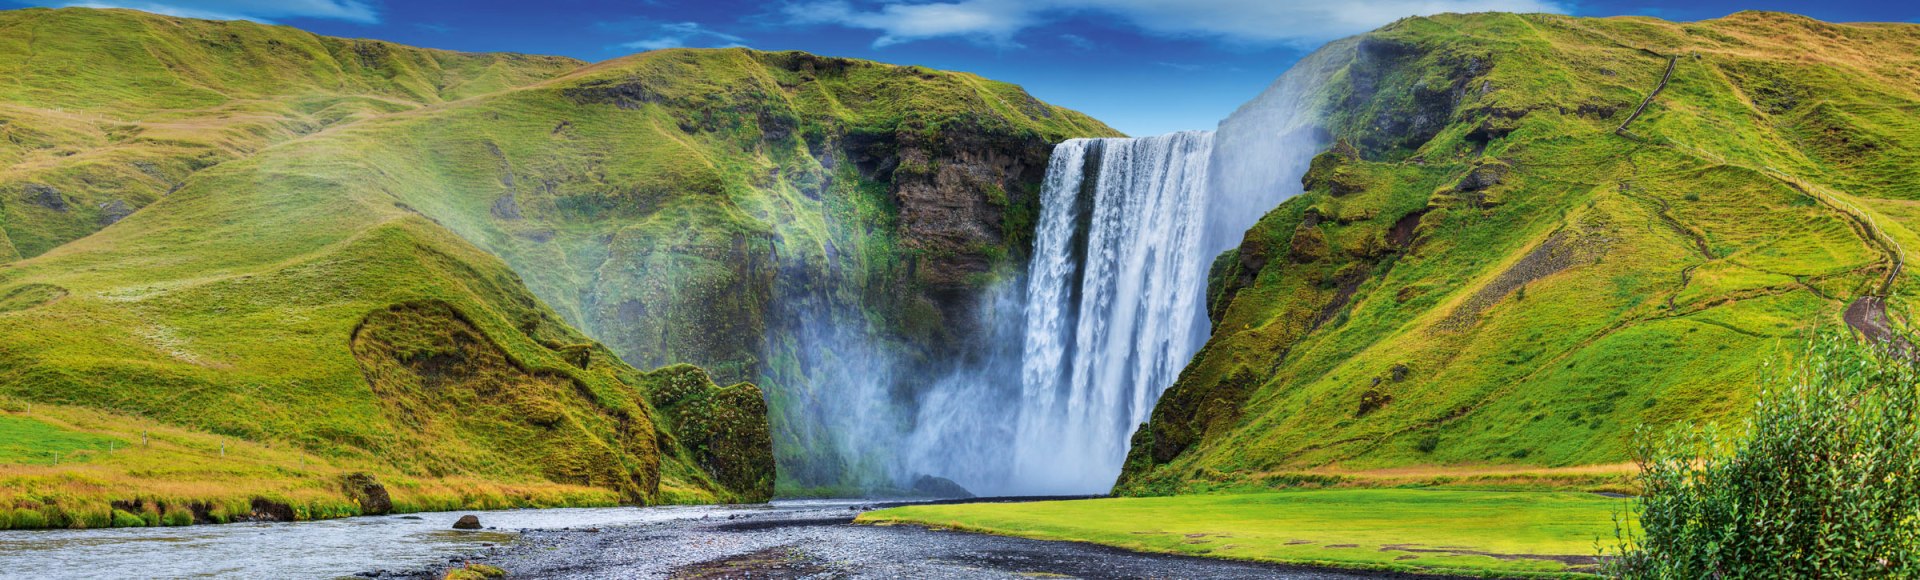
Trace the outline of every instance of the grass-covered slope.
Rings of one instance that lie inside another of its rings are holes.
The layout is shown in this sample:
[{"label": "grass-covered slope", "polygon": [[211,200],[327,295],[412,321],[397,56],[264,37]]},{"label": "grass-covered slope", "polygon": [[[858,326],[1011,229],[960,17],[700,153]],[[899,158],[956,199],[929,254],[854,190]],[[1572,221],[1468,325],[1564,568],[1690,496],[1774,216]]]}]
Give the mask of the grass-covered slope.
[{"label": "grass-covered slope", "polygon": [[1293,472],[1497,464],[1553,466],[1622,463],[1635,428],[1724,419],[1756,393],[1759,368],[1807,329],[1849,323],[1861,332],[1906,320],[1905,248],[1920,247],[1913,208],[1920,202],[1920,25],[1836,25],[1784,14],[1750,12],[1698,23],[1494,14],[1409,19],[1323,49],[1338,62],[1317,95],[1334,146],[1315,159],[1303,193],[1272,212],[1215,265],[1211,283],[1214,335],[1139,432],[1118,490],[1138,494],[1296,481]]},{"label": "grass-covered slope", "polygon": [[[438,505],[488,504],[487,496],[511,503],[685,501],[765,498],[771,491],[771,461],[758,463],[765,476],[738,488],[717,484],[673,414],[662,414],[648,399],[684,372],[640,373],[558,320],[501,261],[383,196],[378,169],[344,148],[330,155],[307,150],[283,157],[269,153],[206,170],[177,192],[105,230],[38,257],[0,267],[0,284],[17,296],[0,315],[0,392],[22,413],[29,404],[97,409],[112,415],[95,423],[101,431],[128,433],[126,426],[154,422],[217,434],[228,448],[248,444],[284,450],[269,469],[221,478],[245,463],[205,444],[170,458],[160,469],[141,449],[97,458],[98,469],[23,468],[5,487],[15,506],[43,510],[53,521],[112,500],[166,501],[176,508],[267,492],[297,499],[302,488],[340,489],[337,465],[352,465],[386,482],[472,482],[478,491]],[[725,433],[769,454],[765,417],[716,418],[741,424]],[[222,482],[170,494],[180,480]],[[560,496],[531,492],[556,486],[576,489]],[[290,460],[306,454],[318,459],[289,467]],[[720,391],[701,375],[699,389]]]},{"label": "grass-covered slope", "polygon": [[385,193],[506,261],[545,302],[635,366],[696,363],[726,381],[751,380],[769,388],[780,450],[798,483],[831,485],[860,468],[837,463],[819,421],[830,412],[810,408],[846,382],[824,378],[834,372],[869,373],[858,363],[813,358],[830,353],[831,333],[853,333],[909,360],[945,356],[970,330],[975,293],[1023,262],[1050,143],[1070,137],[1114,133],[1086,116],[1041,103],[1014,86],[964,74],[810,55],[728,49],[657,51],[601,63],[547,82],[428,111],[395,115],[342,129],[314,143],[351,145],[397,180]]},{"label": "grass-covered slope", "polygon": [[0,12],[0,262],[34,256],[104,227],[179,187],[192,173],[280,142],[355,120],[522,86],[575,69],[584,63],[562,57],[463,53],[407,47],[381,41],[328,38],[288,27],[174,18],[126,10],[28,9]]},{"label": "grass-covered slope", "polygon": [[[1113,131],[1082,115],[1040,103],[1019,88],[970,75],[790,53],[673,49],[566,71],[568,60],[503,55],[463,55],[323,37],[247,23],[214,23],[104,10],[1,12],[22,67],[35,72],[0,91],[0,109],[25,111],[10,135],[46,135],[47,146],[9,149],[24,162],[71,176],[69,182],[35,173],[16,184],[27,205],[3,198],[13,262],[0,264],[0,400],[44,440],[13,460],[0,505],[34,512],[22,521],[95,526],[109,502],[142,497],[159,520],[242,518],[253,497],[291,504],[302,515],[341,515],[355,472],[386,483],[396,507],[766,499],[775,482],[770,440],[825,481],[845,470],[808,459],[818,361],[801,361],[818,327],[856,328],[907,354],[933,352],[965,331],[970,294],[1024,253],[1049,142]],[[121,170],[152,158],[167,179],[113,221],[74,218],[103,202],[74,193],[133,191],[112,182]],[[62,106],[65,78],[40,73],[45,61],[126,67]],[[193,442],[106,453],[136,431],[177,430]],[[113,139],[103,126],[189,127],[183,140]],[[726,383],[775,380],[781,388],[717,387],[704,370],[679,365],[647,373],[628,366],[696,363]],[[56,464],[33,450],[92,445]],[[65,45],[34,41],[33,32],[65,26]]]}]

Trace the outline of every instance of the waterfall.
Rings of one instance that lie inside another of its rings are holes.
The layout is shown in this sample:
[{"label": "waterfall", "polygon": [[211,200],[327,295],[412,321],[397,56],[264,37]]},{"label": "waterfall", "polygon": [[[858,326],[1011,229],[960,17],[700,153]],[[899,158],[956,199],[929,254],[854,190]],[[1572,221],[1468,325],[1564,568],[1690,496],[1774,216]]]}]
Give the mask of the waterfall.
[{"label": "waterfall", "polygon": [[1310,55],[1211,132],[1183,132],[1144,138],[1076,139],[1057,144],[1049,161],[1031,260],[1025,276],[994,288],[984,297],[982,328],[992,329],[987,359],[933,379],[917,402],[896,479],[925,474],[947,477],[978,493],[990,495],[1102,493],[1110,489],[1124,462],[1131,436],[1209,335],[1205,298],[1208,271],[1216,255],[1237,245],[1259,218],[1299,190],[1301,176],[1328,138],[1314,123],[1324,105],[1313,89],[1345,65],[1351,50],[1323,50]]},{"label": "waterfall", "polygon": [[1207,176],[1214,136],[1208,132],[1183,132],[1149,138],[1071,140],[1056,146],[1042,194],[1042,211],[1028,278],[1025,347],[1021,367],[1021,411],[1015,434],[1015,474],[1020,487],[1041,492],[1100,492],[1110,486],[1126,454],[1128,438],[1205,339],[1204,281],[1213,252],[1206,248],[1209,186]]}]

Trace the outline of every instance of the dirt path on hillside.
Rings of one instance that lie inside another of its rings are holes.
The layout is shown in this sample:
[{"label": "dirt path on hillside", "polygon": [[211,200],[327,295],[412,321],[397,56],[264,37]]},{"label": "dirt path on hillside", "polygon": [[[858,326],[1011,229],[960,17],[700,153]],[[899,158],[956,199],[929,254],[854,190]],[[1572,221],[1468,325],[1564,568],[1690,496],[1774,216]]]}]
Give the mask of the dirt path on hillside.
[{"label": "dirt path on hillside", "polygon": [[[1898,243],[1879,229],[1870,215],[1850,202],[1822,191],[1816,191],[1817,187],[1770,167],[1753,169],[1811,198],[1848,220],[1868,244],[1886,256],[1888,266],[1886,275],[1875,288],[1849,303],[1843,315],[1844,322],[1854,331],[1874,343],[1890,343],[1903,352],[1912,352],[1912,346],[1899,336],[1890,324],[1886,310],[1886,301],[1904,268],[1904,251]],[[1649,142],[1627,129],[1668,85],[1676,68],[1678,55],[1670,55],[1660,81],[1616,130],[1616,134],[1644,143]],[[1672,218],[1664,200],[1659,200],[1661,218],[1683,234],[1693,234]],[[1712,256],[1702,239],[1691,235],[1699,250],[1711,261]],[[1682,291],[1690,281],[1693,267],[1689,267],[1681,272]],[[1629,182],[1621,182],[1621,193],[1631,195]],[[1673,295],[1667,298],[1669,309],[1676,307]],[[1692,149],[1668,142],[1668,147],[1684,150]],[[1699,155],[1704,159],[1719,159],[1715,156]],[[1637,178],[1638,166],[1633,165],[1634,173]],[[1628,162],[1634,164],[1629,153]]]}]

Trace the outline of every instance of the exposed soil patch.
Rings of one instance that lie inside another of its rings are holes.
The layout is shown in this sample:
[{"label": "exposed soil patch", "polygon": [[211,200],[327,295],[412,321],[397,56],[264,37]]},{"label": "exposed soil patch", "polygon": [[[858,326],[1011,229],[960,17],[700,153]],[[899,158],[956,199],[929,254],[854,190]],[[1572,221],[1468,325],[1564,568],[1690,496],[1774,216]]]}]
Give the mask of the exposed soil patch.
[{"label": "exposed soil patch", "polygon": [[1436,326],[1437,330],[1464,330],[1478,321],[1481,313],[1524,285],[1574,266],[1591,262],[1605,251],[1605,238],[1591,233],[1583,233],[1571,228],[1555,232],[1516,263],[1469,297]]},{"label": "exposed soil patch", "polygon": [[1427,548],[1417,544],[1389,544],[1381,547],[1378,551],[1385,552],[1399,551],[1415,553],[1457,555],[1473,555],[1490,557],[1502,560],[1538,560],[1558,562],[1573,567],[1591,566],[1599,564],[1599,558],[1595,556],[1571,555],[1509,554],[1443,546]]},{"label": "exposed soil patch", "polygon": [[1849,305],[1844,314],[1844,318],[1847,324],[1867,338],[1876,342],[1890,340],[1893,336],[1891,329],[1887,322],[1885,311],[1884,299],[1876,296],[1864,296],[1857,299]]}]

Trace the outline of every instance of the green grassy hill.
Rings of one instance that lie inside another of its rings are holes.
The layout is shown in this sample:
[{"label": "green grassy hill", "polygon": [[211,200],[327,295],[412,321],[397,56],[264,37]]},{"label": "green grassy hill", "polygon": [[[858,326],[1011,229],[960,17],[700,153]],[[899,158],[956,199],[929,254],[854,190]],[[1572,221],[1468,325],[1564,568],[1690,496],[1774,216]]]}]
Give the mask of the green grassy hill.
[{"label": "green grassy hill", "polygon": [[1276,209],[1215,264],[1210,287],[1215,334],[1137,434],[1119,491],[1149,494],[1302,481],[1301,472],[1325,475],[1426,466],[1471,468],[1625,463],[1635,428],[1709,422],[1741,409],[1758,388],[1758,370],[1813,328],[1842,326],[1844,313],[1863,332],[1907,320],[1905,248],[1920,248],[1920,163],[1920,26],[1896,24],[1835,25],[1786,14],[1748,12],[1699,23],[1491,14],[1408,19],[1323,49],[1317,59],[1333,63],[1316,99],[1335,145],[1315,159],[1303,194]]},{"label": "green grassy hill", "polygon": [[379,41],[329,38],[282,26],[180,19],[126,10],[64,10],[30,9],[0,12],[0,168],[0,262],[39,255],[63,243],[89,234],[178,188],[193,173],[285,141],[357,120],[522,86],[578,68],[585,63],[562,57],[463,53],[407,47]]},{"label": "green grassy hill", "polygon": [[[9,169],[0,180],[9,263],[0,264],[0,410],[29,440],[9,445],[0,464],[0,506],[14,526],[94,526],[117,522],[116,509],[148,522],[236,519],[286,503],[302,518],[360,512],[352,474],[369,473],[385,484],[397,509],[759,500],[773,492],[773,439],[794,442],[807,434],[772,433],[767,416],[805,403],[806,393],[768,399],[752,383],[720,387],[691,365],[644,372],[631,367],[695,362],[726,383],[797,376],[792,345],[763,338],[794,315],[780,305],[816,299],[838,315],[863,317],[907,348],[930,349],[955,335],[941,312],[966,307],[950,295],[986,283],[1021,252],[1050,141],[1112,130],[999,82],[921,68],[740,49],[660,51],[583,67],[567,59],[451,53],[319,37],[283,27],[177,19],[132,12],[71,9],[0,12],[0,66],[24,72],[0,82]],[[58,67],[87,68],[101,79],[52,74]]]}]

